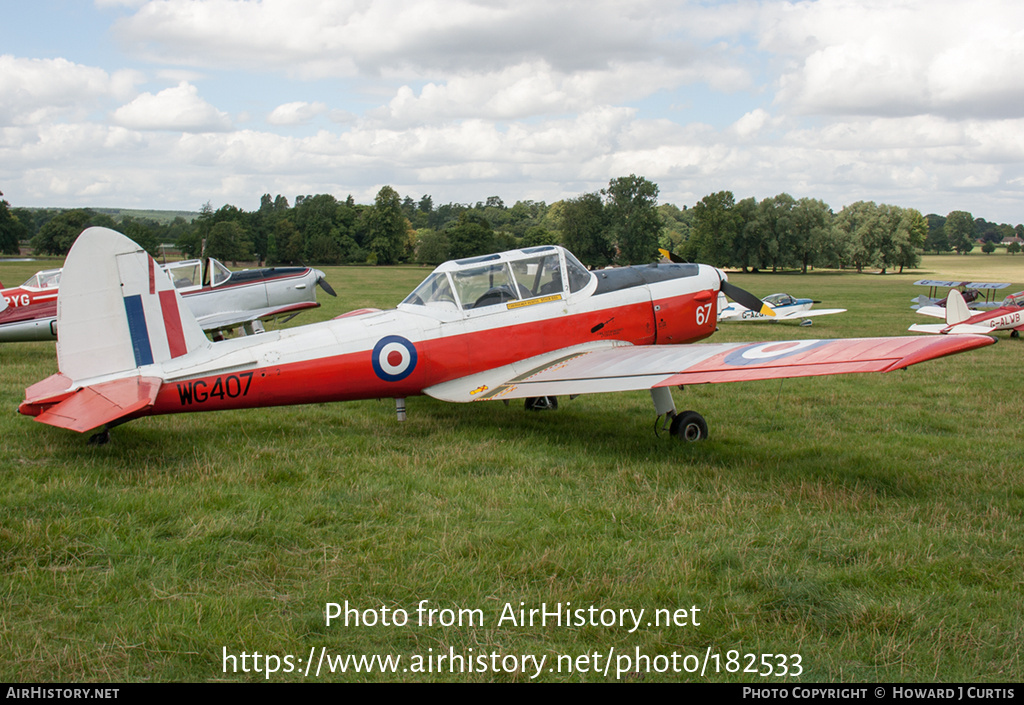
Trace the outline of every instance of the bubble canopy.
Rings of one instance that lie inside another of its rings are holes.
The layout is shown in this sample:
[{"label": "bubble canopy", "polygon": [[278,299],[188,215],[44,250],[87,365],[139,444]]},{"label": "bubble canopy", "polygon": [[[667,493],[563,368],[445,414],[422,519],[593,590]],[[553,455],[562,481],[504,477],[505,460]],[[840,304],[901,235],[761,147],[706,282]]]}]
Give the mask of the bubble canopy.
[{"label": "bubble canopy", "polygon": [[570,252],[559,246],[542,246],[446,262],[435,269],[402,303],[406,305],[456,309],[465,311],[541,297],[562,297],[583,290],[594,277]]}]

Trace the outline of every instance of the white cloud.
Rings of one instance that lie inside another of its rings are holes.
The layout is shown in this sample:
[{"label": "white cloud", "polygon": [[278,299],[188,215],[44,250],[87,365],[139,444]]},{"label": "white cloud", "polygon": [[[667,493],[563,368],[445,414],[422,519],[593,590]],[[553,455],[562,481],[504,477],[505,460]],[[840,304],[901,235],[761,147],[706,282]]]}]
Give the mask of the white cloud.
[{"label": "white cloud", "polygon": [[136,71],[117,71],[111,74],[99,68],[80,65],[62,58],[52,59],[29,59],[0,54],[0,125],[22,125],[39,124],[68,117],[80,117],[111,99],[126,99],[134,90],[135,85],[143,79]]},{"label": "white cloud", "polygon": [[753,137],[762,131],[771,121],[771,117],[768,112],[760,108],[747,113],[733,124],[731,128],[734,133],[739,137],[744,139]]},{"label": "white cloud", "polygon": [[163,90],[156,94],[144,93],[135,98],[132,102],[116,110],[113,115],[113,119],[116,123],[125,127],[142,130],[164,130],[194,132],[209,132],[226,131],[232,128],[227,114],[217,109],[199,97],[198,88],[186,82],[182,82],[176,87]]},{"label": "white cloud", "polygon": [[365,76],[429,80],[456,74],[492,75],[525,63],[541,62],[563,75],[600,71],[626,64],[656,64],[664,72],[706,76],[708,80],[730,86],[749,85],[749,78],[729,51],[689,39],[694,30],[687,16],[706,16],[705,8],[643,0],[625,4],[612,0],[578,0],[562,2],[543,0],[418,0],[415,4],[398,0],[352,0],[327,4],[316,0],[269,0],[246,2],[169,0],[149,3],[115,25],[115,34],[142,56],[174,64],[263,69],[308,79]]},{"label": "white cloud", "polygon": [[820,0],[816,2],[766,5],[766,11],[771,17],[761,37],[761,46],[794,62],[780,77],[777,104],[805,113],[820,114],[898,116],[933,114],[951,117],[1024,117],[1024,76],[1019,69],[1024,59],[1024,6],[1013,0],[978,0],[967,7],[955,0],[910,0],[898,3],[879,0]]},{"label": "white cloud", "polygon": [[321,102],[310,103],[303,101],[285,103],[274,109],[267,118],[268,123],[277,126],[300,125],[309,123],[314,117],[328,112],[327,106]]}]

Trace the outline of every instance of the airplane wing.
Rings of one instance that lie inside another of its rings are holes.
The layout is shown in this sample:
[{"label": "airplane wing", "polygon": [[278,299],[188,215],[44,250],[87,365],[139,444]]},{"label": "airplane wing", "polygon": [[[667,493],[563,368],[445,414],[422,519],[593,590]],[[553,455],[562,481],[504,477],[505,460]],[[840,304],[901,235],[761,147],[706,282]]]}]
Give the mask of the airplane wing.
[{"label": "airplane wing", "polygon": [[196,318],[198,322],[206,333],[240,327],[258,320],[262,321],[284,316],[284,320],[289,320],[303,310],[319,307],[320,303],[312,302],[300,302],[286,305],[241,311],[221,312]]},{"label": "airplane wing", "polygon": [[863,372],[887,372],[928,360],[993,344],[995,339],[985,334],[948,337],[915,336],[878,338],[778,341],[754,343],[699,344],[671,346],[637,346],[611,342],[572,347],[444,383],[424,390],[429,396],[448,401],[459,402],[635,390],[691,384],[731,382]]},{"label": "airplane wing", "polygon": [[846,311],[846,309],[812,309],[804,311],[796,312],[789,312],[782,314],[778,314],[777,320],[792,320],[808,318],[814,316],[838,314]]},{"label": "airplane wing", "polygon": [[948,287],[950,288],[963,286],[973,289],[986,289],[997,290],[1011,286],[1010,283],[977,282],[955,281],[933,280],[918,280],[913,285],[935,287]]}]

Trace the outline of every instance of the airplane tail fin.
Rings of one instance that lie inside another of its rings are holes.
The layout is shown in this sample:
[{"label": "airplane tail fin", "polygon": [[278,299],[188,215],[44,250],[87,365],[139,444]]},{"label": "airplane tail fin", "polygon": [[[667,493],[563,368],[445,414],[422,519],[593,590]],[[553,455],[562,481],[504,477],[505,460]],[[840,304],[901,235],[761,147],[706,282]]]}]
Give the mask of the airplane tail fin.
[{"label": "airplane tail fin", "polygon": [[951,289],[947,295],[945,320],[947,325],[954,325],[962,323],[971,317],[971,313],[963,296],[957,289]]},{"label": "airplane tail fin", "polygon": [[28,388],[19,410],[49,424],[80,431],[111,423],[152,406],[162,381],[159,369],[146,367],[177,358],[211,344],[167,276],[140,246],[114,230],[95,227],[83,231],[72,247],[65,262],[57,302],[57,352],[59,373]]}]

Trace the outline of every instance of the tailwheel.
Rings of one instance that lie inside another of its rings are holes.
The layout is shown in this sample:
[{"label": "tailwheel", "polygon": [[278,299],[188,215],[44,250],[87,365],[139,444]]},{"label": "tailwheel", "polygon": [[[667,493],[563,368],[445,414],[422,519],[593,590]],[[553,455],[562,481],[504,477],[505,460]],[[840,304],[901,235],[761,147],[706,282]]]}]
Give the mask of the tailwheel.
[{"label": "tailwheel", "polygon": [[525,399],[525,409],[529,411],[557,410],[558,406],[557,397],[552,396],[548,397],[529,397]]},{"label": "tailwheel", "polygon": [[91,435],[88,441],[88,445],[106,445],[110,440],[110,430],[107,428],[93,435]]},{"label": "tailwheel", "polygon": [[672,420],[670,428],[670,433],[674,436],[684,441],[691,442],[706,440],[708,436],[708,427],[706,421],[698,412],[692,411],[685,411],[675,416]]}]

